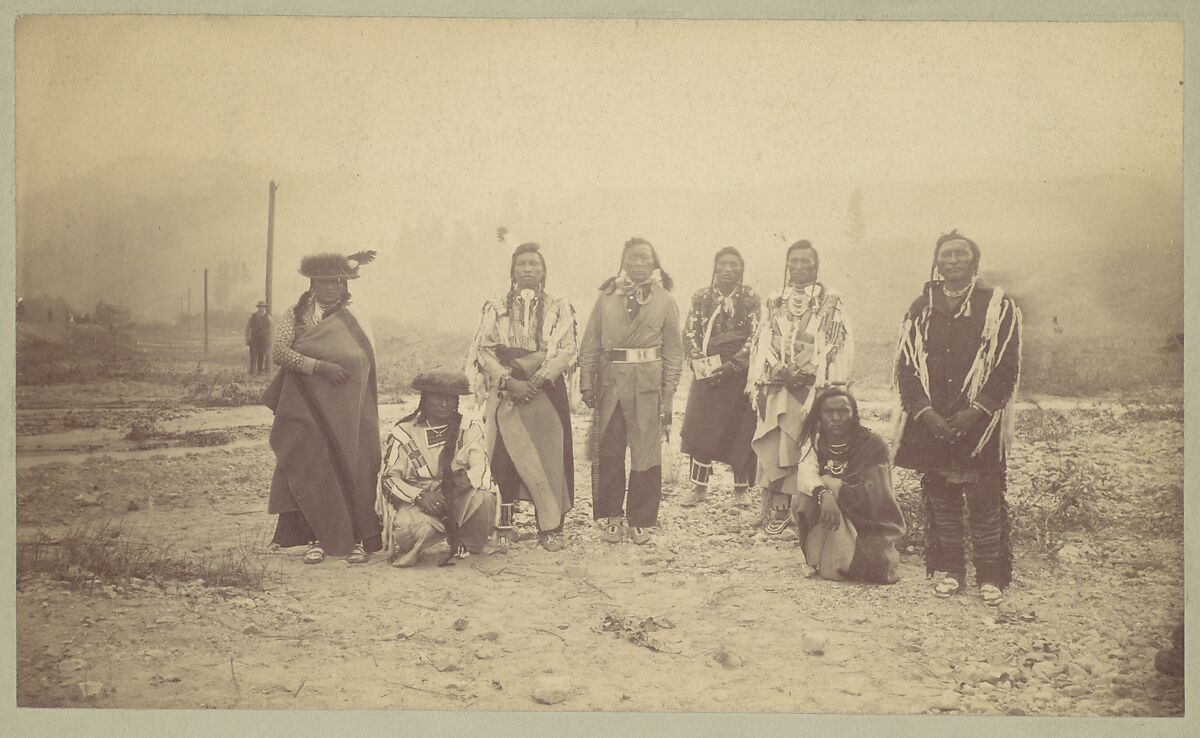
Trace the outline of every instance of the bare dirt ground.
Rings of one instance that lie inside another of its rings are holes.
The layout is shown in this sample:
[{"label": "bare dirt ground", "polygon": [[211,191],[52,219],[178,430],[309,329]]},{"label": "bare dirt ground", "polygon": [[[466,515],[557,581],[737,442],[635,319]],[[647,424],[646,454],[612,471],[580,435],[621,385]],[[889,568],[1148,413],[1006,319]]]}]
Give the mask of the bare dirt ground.
[{"label": "bare dirt ground", "polygon": [[[588,419],[576,417],[577,501],[566,526],[566,550],[551,554],[537,547],[528,508],[521,515],[528,536],[505,553],[465,558],[441,569],[431,551],[416,570],[393,570],[380,555],[358,568],[335,559],[306,567],[297,551],[268,547],[274,521],[264,512],[273,458],[266,442],[272,415],[263,407],[200,409],[178,402],[161,386],[112,382],[88,386],[18,388],[18,493],[17,702],[20,706],[423,709],[1170,716],[1183,714],[1183,682],[1154,672],[1152,658],[1183,613],[1182,393],[1167,392],[1150,404],[1042,399],[1023,404],[1009,486],[1016,527],[1016,578],[1004,607],[988,608],[973,591],[947,601],[933,598],[920,556],[919,506],[912,478],[898,473],[897,486],[910,523],[901,582],[888,588],[812,580],[794,540],[768,540],[756,529],[756,511],[729,506],[730,477],[722,471],[706,505],[681,508],[682,485],[665,496],[656,541],[647,547],[604,544],[590,521],[589,469],[582,449]],[[30,551],[49,551],[80,530],[119,541],[167,544],[178,557],[201,561],[241,557],[267,572],[261,588],[243,588],[185,579],[111,580],[77,568],[66,576],[31,563]],[[886,392],[864,403],[867,422],[885,431]],[[384,427],[402,415],[402,406],[382,408]]]}]

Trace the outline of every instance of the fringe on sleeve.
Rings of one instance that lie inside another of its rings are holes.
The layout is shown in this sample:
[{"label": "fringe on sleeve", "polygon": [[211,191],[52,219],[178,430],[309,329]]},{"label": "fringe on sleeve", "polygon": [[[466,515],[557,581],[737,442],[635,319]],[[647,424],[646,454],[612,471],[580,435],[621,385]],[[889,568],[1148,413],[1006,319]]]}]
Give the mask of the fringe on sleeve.
[{"label": "fringe on sleeve", "polygon": [[480,363],[479,354],[484,341],[495,334],[498,319],[495,301],[485,301],[481,311],[480,322],[467,354],[464,367],[464,372],[468,380],[468,386],[473,389],[476,404],[481,406],[485,401],[488,391],[486,371]]}]

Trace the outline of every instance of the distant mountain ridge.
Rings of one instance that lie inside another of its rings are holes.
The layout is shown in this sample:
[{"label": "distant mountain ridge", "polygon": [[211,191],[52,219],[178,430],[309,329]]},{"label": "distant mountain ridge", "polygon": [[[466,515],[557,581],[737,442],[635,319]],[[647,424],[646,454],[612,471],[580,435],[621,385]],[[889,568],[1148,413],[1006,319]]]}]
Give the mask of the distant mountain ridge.
[{"label": "distant mountain ridge", "polygon": [[[675,278],[680,305],[711,277],[711,253],[723,245],[737,245],[749,262],[747,280],[766,293],[780,284],[787,242],[808,237],[822,250],[822,278],[840,290],[865,329],[882,331],[893,324],[927,277],[934,239],[955,226],[978,240],[984,251],[984,270],[1028,301],[1032,315],[1056,315],[1079,324],[1116,319],[1158,325],[1182,323],[1182,201],[1180,189],[1125,175],[1034,181],[855,182],[807,179],[781,187],[726,191],[717,183],[690,183],[675,190],[582,190],[578,192],[504,192],[485,202],[424,203],[419,183],[370,181],[351,171],[275,171],[215,159],[196,161],[165,157],[139,157],[85,172],[37,192],[18,192],[17,293],[59,295],[85,310],[99,299],[126,304],[138,318],[172,318],[190,286],[193,314],[200,310],[202,270],[210,269],[210,306],[250,309],[263,292],[268,179],[280,181],[276,220],[276,306],[290,304],[305,286],[295,271],[300,255],[316,250],[375,247],[382,255],[354,288],[374,310],[409,321],[437,319],[443,325],[470,326],[483,299],[505,290],[508,253],[521,239],[541,241],[550,261],[550,289],[571,299],[584,319],[600,280],[615,271],[622,241],[635,234],[650,238]],[[855,245],[847,235],[847,202],[855,189],[861,192],[865,239]],[[511,241],[497,243],[496,228],[508,227]]]}]

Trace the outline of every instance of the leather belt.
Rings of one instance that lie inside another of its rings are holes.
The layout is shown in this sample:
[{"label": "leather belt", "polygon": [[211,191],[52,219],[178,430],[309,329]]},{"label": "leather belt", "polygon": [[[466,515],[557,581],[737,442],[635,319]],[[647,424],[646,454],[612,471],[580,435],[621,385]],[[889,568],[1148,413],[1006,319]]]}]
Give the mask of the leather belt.
[{"label": "leather belt", "polygon": [[604,351],[605,359],[607,359],[612,363],[645,363],[655,361],[661,359],[661,354],[660,347],[650,347],[648,348],[617,348]]}]

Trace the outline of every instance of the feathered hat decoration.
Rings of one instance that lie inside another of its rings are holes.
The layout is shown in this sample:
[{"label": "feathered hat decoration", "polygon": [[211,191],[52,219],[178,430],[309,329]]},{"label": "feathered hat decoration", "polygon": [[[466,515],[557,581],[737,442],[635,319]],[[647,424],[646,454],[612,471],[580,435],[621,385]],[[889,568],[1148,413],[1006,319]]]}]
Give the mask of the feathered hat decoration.
[{"label": "feathered hat decoration", "polygon": [[300,273],[304,276],[310,278],[327,278],[356,279],[360,276],[358,272],[360,267],[373,261],[377,252],[373,250],[363,250],[347,256],[334,253],[325,253],[306,256],[301,260]]}]

